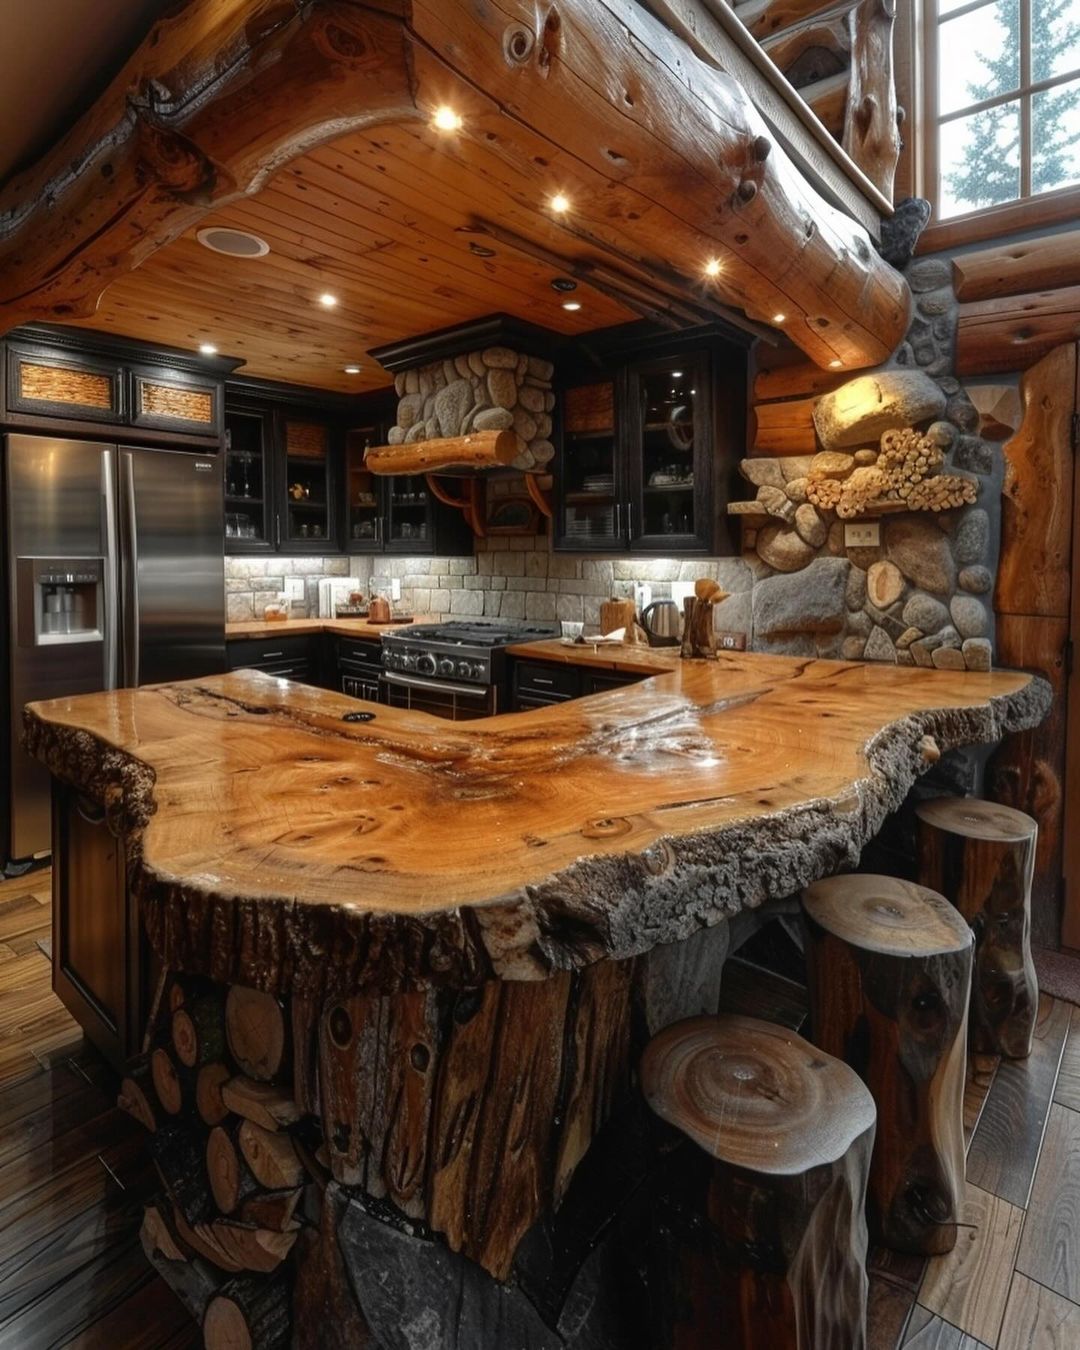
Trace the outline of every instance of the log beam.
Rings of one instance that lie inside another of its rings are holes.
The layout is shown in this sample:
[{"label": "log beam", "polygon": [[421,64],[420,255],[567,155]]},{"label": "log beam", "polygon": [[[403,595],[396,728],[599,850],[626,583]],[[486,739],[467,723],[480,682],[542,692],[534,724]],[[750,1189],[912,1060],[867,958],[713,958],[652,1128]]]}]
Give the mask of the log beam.
[{"label": "log beam", "polygon": [[956,367],[958,375],[975,375],[1028,368],[1058,345],[1080,339],[1080,288],[1079,284],[1055,289],[961,304],[959,308],[956,343]]},{"label": "log beam", "polygon": [[954,287],[958,302],[966,303],[1080,284],[1080,229],[1044,237],[996,246],[952,259]]},{"label": "log beam", "polygon": [[[433,107],[457,96],[467,114],[464,137],[505,139],[512,123],[515,147],[562,166],[578,209],[569,225],[590,227],[587,254],[635,256],[650,270],[675,258],[689,298],[700,290],[705,262],[720,258],[714,293],[763,322],[782,312],[791,338],[822,366],[837,358],[851,368],[878,363],[889,355],[906,327],[909,297],[904,279],[878,257],[864,229],[827,203],[773,139],[750,98],[723,66],[723,49],[706,60],[633,0],[564,0],[556,18],[521,0],[495,8],[454,0],[403,0],[399,8],[352,0],[302,0],[288,13],[270,0],[193,0],[180,15],[162,20],[106,93],[50,154],[0,192],[0,299],[5,324],[92,316],[103,290],[215,208],[260,188],[270,174],[302,153],[352,130],[429,115]],[[537,233],[549,238],[558,221],[540,219]]]},{"label": "log beam", "polygon": [[388,475],[445,473],[454,474],[509,466],[518,453],[518,441],[512,430],[474,432],[463,436],[439,438],[369,448],[365,455],[365,467],[375,475]]}]

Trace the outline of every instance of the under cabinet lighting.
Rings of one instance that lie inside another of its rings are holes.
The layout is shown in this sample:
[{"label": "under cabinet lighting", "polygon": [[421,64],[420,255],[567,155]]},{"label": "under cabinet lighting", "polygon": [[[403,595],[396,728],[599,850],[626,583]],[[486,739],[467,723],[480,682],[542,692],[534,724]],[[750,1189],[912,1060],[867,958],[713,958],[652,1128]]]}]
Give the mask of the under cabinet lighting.
[{"label": "under cabinet lighting", "polygon": [[672,378],[677,379],[682,378],[683,372],[680,370],[674,370],[671,372]]},{"label": "under cabinet lighting", "polygon": [[777,313],[772,316],[772,322],[775,324],[782,324],[786,319],[786,314],[782,313]]},{"label": "under cabinet lighting", "polygon": [[580,302],[574,301],[567,301],[562,304],[564,310],[572,312],[579,311],[582,307]]},{"label": "under cabinet lighting", "polygon": [[446,105],[440,105],[434,112],[432,118],[432,125],[440,131],[449,132],[460,130],[463,124],[461,116],[450,107]]},{"label": "under cabinet lighting", "polygon": [[570,208],[570,203],[568,198],[562,193],[556,193],[550,200],[549,204],[552,211],[558,214],[566,213]]},{"label": "under cabinet lighting", "polygon": [[719,275],[721,268],[721,264],[720,260],[716,258],[711,258],[705,265],[704,271],[707,276],[712,277]]},{"label": "under cabinet lighting", "polygon": [[209,342],[200,344],[199,349],[200,354],[209,357],[216,355],[218,352],[218,348]]},{"label": "under cabinet lighting", "polygon": [[355,375],[361,373],[361,367],[358,365],[348,365],[344,367],[344,373],[351,375]]},{"label": "under cabinet lighting", "polygon": [[332,308],[338,304],[338,297],[329,292],[324,292],[319,297],[319,302],[323,307]]}]

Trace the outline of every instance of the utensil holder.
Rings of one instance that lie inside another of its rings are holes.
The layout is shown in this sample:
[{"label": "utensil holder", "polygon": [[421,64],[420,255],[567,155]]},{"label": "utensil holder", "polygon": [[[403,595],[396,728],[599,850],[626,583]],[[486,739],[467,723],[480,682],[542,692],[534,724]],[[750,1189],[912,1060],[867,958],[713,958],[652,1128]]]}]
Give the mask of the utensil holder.
[{"label": "utensil holder", "polygon": [[687,597],[684,601],[684,616],[681,655],[682,659],[710,659],[716,656],[713,604],[694,597]]}]

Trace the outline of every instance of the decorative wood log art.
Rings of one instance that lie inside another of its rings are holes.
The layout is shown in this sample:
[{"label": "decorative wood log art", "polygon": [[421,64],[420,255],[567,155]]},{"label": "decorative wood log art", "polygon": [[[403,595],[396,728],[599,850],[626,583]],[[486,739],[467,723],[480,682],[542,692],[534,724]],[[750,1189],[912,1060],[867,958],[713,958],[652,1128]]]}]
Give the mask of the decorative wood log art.
[{"label": "decorative wood log art", "polygon": [[[614,255],[622,267],[644,276],[658,257],[690,298],[698,292],[703,261],[722,252],[726,264],[713,283],[719,295],[760,319],[784,311],[793,339],[823,365],[836,358],[852,369],[885,360],[902,336],[910,296],[903,278],[879,258],[864,228],[830,205],[772,137],[751,100],[710,48],[707,61],[643,8],[609,0],[563,0],[556,24],[523,0],[488,10],[457,0],[422,0],[382,10],[346,0],[302,0],[284,15],[272,0],[195,0],[159,23],[97,102],[44,158],[8,183],[0,197],[0,295],[6,323],[91,315],[104,288],[221,205],[261,189],[268,170],[352,129],[428,117],[433,108],[458,96],[469,109],[461,135],[484,144],[496,125],[506,135],[504,108],[514,107],[515,149],[526,163],[572,158],[579,166],[572,190],[593,201],[602,226],[577,248],[590,259]],[[546,219],[534,225],[539,240],[549,243],[561,233]],[[634,91],[634,117],[628,120],[616,88]],[[613,166],[610,147],[619,147],[618,164],[636,163],[638,175]],[[537,173],[537,200],[544,194],[545,174]],[[728,39],[729,68],[739,53]]]},{"label": "decorative wood log art", "polygon": [[828,452],[815,456],[807,477],[806,494],[809,503],[826,510],[833,510],[844,520],[862,515],[912,511],[939,512],[975,502],[979,483],[973,478],[939,472],[945,456],[934,435],[907,428],[883,432],[879,451],[867,450],[864,464],[843,453]]},{"label": "decorative wood log art", "polygon": [[1022,1059],[1030,1054],[1038,1006],[1038,987],[1030,949],[1030,901],[1038,828],[1032,817],[1009,807],[973,799],[939,798],[918,805],[919,879],[945,893],[972,927],[976,944],[971,1006],[972,1044],[976,1050]]},{"label": "decorative wood log art", "polygon": [[810,1020],[815,1045],[849,1063],[867,1084],[877,1105],[878,1123],[869,1188],[869,1223],[876,1240],[894,1250],[928,1255],[947,1252],[955,1245],[964,1181],[963,1095],[966,1067],[966,1026],[972,962],[971,933],[960,915],[937,893],[893,877],[849,874],[818,881],[803,893]]},{"label": "decorative wood log art", "polygon": [[[853,1071],[781,1026],[745,1017],[728,1015],[678,1022],[651,1040],[642,1062],[642,1088],[652,1110],[708,1156],[708,1173],[697,1199],[697,1226],[668,1219],[660,1247],[677,1233],[675,1249],[663,1252],[669,1285],[653,1292],[665,1326],[653,1344],[698,1350],[864,1350],[867,1299],[865,1198],[875,1126],[874,1100]],[[679,1192],[683,1205],[694,1203],[683,1184]],[[676,1155],[674,1174],[687,1165]]]}]

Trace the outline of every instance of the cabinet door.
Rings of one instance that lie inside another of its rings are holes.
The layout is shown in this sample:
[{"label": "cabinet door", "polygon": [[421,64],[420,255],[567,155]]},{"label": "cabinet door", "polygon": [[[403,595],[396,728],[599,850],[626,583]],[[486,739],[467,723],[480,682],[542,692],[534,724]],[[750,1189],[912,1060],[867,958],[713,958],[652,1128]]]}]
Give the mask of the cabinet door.
[{"label": "cabinet door", "polygon": [[411,554],[430,554],[433,550],[432,538],[433,528],[433,502],[424,475],[400,475],[386,479],[386,537],[385,544],[387,552]]},{"label": "cabinet door", "polygon": [[562,424],[561,447],[556,467],[557,500],[556,523],[556,547],[561,550],[587,553],[618,550],[627,544],[623,476],[617,441],[615,381],[609,380],[564,390],[562,397]]},{"label": "cabinet door", "polygon": [[350,429],[345,435],[346,548],[353,554],[382,553],[385,533],[385,481],[367,470],[364,458],[367,448],[380,443],[377,426]]},{"label": "cabinet door", "polygon": [[676,357],[631,366],[627,373],[626,417],[622,430],[628,473],[627,506],[630,549],[656,553],[709,552],[714,538],[712,475],[713,440],[710,389],[710,365],[707,353],[687,353]]},{"label": "cabinet door", "polygon": [[273,522],[272,428],[270,415],[263,411],[234,408],[225,412],[225,549],[228,554],[269,552],[274,547]]},{"label": "cabinet door", "polygon": [[131,370],[130,421],[135,425],[217,439],[220,433],[221,409],[221,386],[216,380],[202,379],[172,370],[136,367]]},{"label": "cabinet door", "polygon": [[285,414],[280,420],[280,463],[283,469],[279,503],[279,550],[288,553],[323,553],[338,546],[334,512],[331,429],[327,423],[307,419],[300,415]]},{"label": "cabinet door", "polygon": [[80,421],[92,421],[116,424],[124,420],[124,392],[121,368],[116,364],[57,353],[48,348],[11,343],[7,350],[7,410],[12,413]]}]

